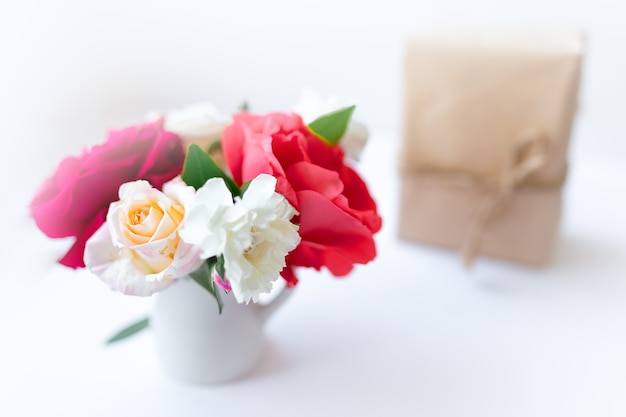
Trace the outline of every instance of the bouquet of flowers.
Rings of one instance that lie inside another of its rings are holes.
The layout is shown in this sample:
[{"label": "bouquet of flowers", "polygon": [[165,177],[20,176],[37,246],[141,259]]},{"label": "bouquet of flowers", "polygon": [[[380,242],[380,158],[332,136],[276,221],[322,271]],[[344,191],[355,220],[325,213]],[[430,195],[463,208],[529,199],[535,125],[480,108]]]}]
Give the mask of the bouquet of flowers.
[{"label": "bouquet of flowers", "polygon": [[345,276],[358,264],[365,264],[376,257],[376,248],[373,236],[381,227],[381,219],[369,190],[339,145],[349,125],[354,106],[347,106],[321,116],[307,124],[295,111],[255,114],[244,109],[227,118],[196,110],[159,115],[136,125],[110,132],[106,141],[60,162],[57,171],[40,186],[30,205],[31,214],[39,228],[50,238],[74,237],[74,243],[59,262],[71,268],[86,268],[112,288],[128,295],[147,296],[163,290],[179,279],[189,276],[216,298],[221,313],[220,292],[231,292],[239,303],[258,302],[260,294],[269,293],[280,276],[290,288],[298,283],[297,268],[326,268],[335,276]]}]

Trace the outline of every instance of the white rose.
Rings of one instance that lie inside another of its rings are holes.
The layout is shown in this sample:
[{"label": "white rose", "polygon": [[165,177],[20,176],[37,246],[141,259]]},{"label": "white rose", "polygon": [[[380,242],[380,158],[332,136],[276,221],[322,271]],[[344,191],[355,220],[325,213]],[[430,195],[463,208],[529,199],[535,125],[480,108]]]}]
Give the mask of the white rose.
[{"label": "white rose", "polygon": [[281,271],[286,265],[285,256],[299,244],[300,238],[295,225],[289,221],[297,212],[282,195],[275,192],[276,179],[270,175],[262,174],[251,181],[241,200],[237,197],[235,203],[222,179],[211,179],[198,190],[196,200],[189,210],[189,215],[180,237],[188,243],[198,245],[203,248],[202,258],[224,255],[225,274],[224,278],[230,286],[235,297],[239,303],[257,302],[260,294],[270,292]]},{"label": "white rose", "polygon": [[[300,101],[293,107],[293,111],[301,116],[305,124],[309,124],[319,117],[332,112],[355,104],[354,101],[343,99],[335,95],[324,98],[315,91],[307,88],[302,91]],[[361,155],[369,137],[369,131],[363,123],[357,121],[351,120],[344,134],[339,143],[348,157],[356,161],[360,160]]]},{"label": "white rose", "polygon": [[231,122],[231,118],[220,113],[215,106],[209,103],[201,103],[188,106],[184,108],[170,111],[165,116],[164,125],[164,129],[176,134],[188,145],[192,143],[198,145],[206,150],[212,143],[220,140],[224,129]]},{"label": "white rose", "polygon": [[169,286],[174,280],[194,271],[201,265],[200,249],[184,242],[180,238],[178,232],[185,218],[186,208],[194,198],[195,191],[178,177],[164,185],[162,192],[154,188],[146,181],[141,180],[123,184],[118,191],[120,200],[111,204],[104,225],[87,241],[84,258],[87,268],[114,289],[130,295],[148,296]]}]

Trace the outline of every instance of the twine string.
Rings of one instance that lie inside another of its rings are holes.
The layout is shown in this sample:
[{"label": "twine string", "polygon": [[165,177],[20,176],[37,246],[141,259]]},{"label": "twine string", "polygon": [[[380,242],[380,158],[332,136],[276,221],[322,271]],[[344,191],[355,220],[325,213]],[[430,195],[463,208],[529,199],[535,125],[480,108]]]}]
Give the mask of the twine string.
[{"label": "twine string", "polygon": [[461,258],[465,267],[470,268],[480,248],[489,221],[507,205],[519,185],[531,174],[545,165],[547,154],[547,141],[544,135],[535,130],[527,130],[521,134],[513,144],[506,168],[499,178],[493,191],[486,195],[479,204],[471,222],[460,250]]}]

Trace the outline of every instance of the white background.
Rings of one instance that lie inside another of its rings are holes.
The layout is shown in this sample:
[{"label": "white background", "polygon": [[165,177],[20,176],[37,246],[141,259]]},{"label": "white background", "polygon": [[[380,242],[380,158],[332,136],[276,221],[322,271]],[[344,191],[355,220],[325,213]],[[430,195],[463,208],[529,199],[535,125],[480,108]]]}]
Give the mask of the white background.
[{"label": "white background", "polygon": [[[568,1],[349,1],[127,1],[5,1],[0,4],[0,174],[3,178],[0,295],[0,416],[212,415],[272,414],[276,415],[591,416],[626,416],[626,244],[625,201],[626,2],[620,0]],[[379,202],[386,224],[378,238],[379,259],[340,282],[322,274],[307,274],[294,296],[268,325],[269,352],[264,363],[248,379],[220,387],[201,388],[180,386],[162,378],[148,334],[109,350],[101,347],[102,338],[150,308],[150,301],[113,295],[85,271],[74,273],[53,263],[66,249],[64,242],[45,239],[28,216],[27,205],[38,183],[55,168],[62,157],[78,153],[80,147],[104,141],[106,129],[132,123],[154,109],[168,109],[208,100],[228,112],[245,99],[258,111],[289,109],[305,86],[358,100],[357,117],[371,126],[372,134],[361,168]],[[441,25],[575,27],[588,32],[588,52],[584,67],[580,110],[572,143],[572,171],[568,181],[563,226],[551,268],[532,270],[482,259],[471,273],[464,272],[451,252],[397,242],[395,235],[397,188],[395,157],[400,138],[402,49],[404,38],[417,29]]]},{"label": "white background", "polygon": [[259,111],[283,109],[298,99],[302,87],[310,86],[325,94],[337,94],[358,100],[358,116],[376,127],[398,128],[401,118],[401,80],[403,40],[413,32],[427,27],[466,26],[573,27],[586,31],[589,40],[581,99],[582,104],[575,145],[589,152],[626,155],[626,126],[621,122],[626,104],[626,55],[623,44],[626,39],[626,2],[619,0],[527,0],[523,1],[473,0],[403,1],[315,0],[143,1],[25,1],[16,2],[4,1],[0,7],[0,92],[0,110],[12,136],[44,144],[68,142],[73,150],[80,143],[102,141],[102,130],[136,120],[150,110],[177,107],[198,101],[211,101],[227,112],[246,99]]}]

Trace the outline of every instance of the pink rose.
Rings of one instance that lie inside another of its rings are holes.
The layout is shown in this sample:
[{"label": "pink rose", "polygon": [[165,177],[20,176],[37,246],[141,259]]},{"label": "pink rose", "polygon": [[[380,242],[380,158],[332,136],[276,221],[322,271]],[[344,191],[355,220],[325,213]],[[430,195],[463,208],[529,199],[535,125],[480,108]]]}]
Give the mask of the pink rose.
[{"label": "pink rose", "polygon": [[79,157],[68,157],[60,163],[55,174],[44,182],[37,191],[30,205],[31,214],[39,228],[50,238],[76,237],[75,243],[59,262],[65,266],[76,268],[85,266],[83,258],[86,240],[94,234],[105,221],[109,205],[118,199],[118,191],[121,184],[141,179],[148,181],[157,189],[161,189],[164,183],[181,173],[184,160],[184,149],[179,137],[162,129],[162,119],[155,122],[133,126],[120,130],[111,131],[106,142],[83,151]]},{"label": "pink rose", "polygon": [[243,112],[235,116],[232,124],[225,129],[222,140],[222,147],[227,163],[235,181],[240,185],[262,173],[271,174],[277,178],[276,191],[286,197],[300,214],[292,222],[300,224],[301,244],[287,256],[287,266],[281,273],[291,287],[297,283],[293,267],[312,267],[318,270],[324,265],[336,276],[347,275],[353,268],[354,264],[364,264],[375,258],[376,250],[373,234],[380,230],[382,221],[377,212],[377,207],[361,177],[345,163],[343,150],[337,146],[330,146],[309,131],[298,115],[277,113],[258,115]]}]

